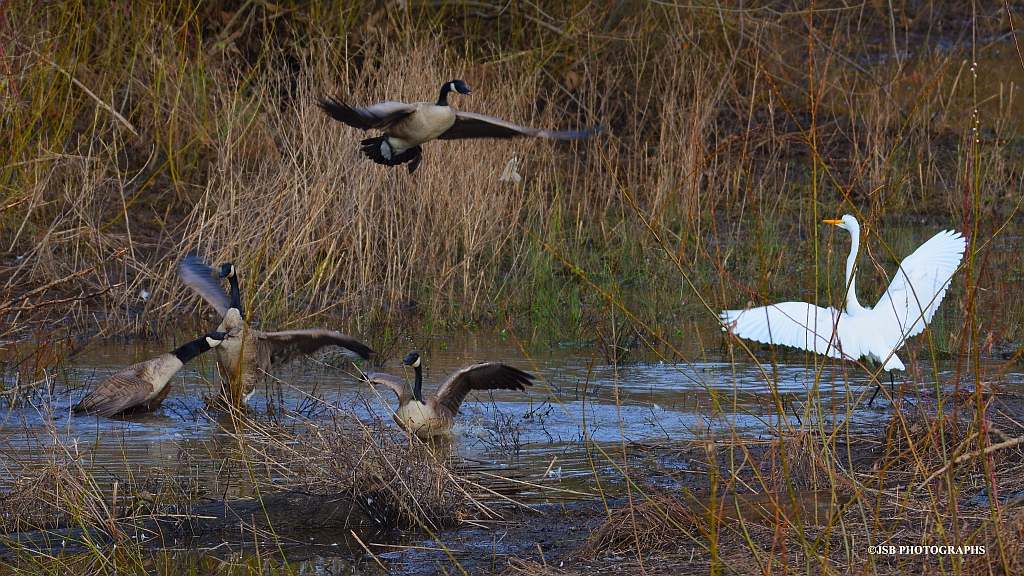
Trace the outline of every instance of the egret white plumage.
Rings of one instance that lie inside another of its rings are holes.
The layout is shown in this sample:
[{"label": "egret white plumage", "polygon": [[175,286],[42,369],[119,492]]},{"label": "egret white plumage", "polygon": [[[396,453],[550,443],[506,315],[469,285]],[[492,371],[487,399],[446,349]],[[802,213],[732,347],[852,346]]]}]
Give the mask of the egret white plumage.
[{"label": "egret white plumage", "polygon": [[[896,352],[908,338],[921,333],[934,315],[946,292],[966,249],[966,241],[961,233],[950,230],[939,232],[902,261],[893,280],[874,308],[863,307],[858,301],[855,285],[856,262],[860,240],[860,225],[855,217],[845,214],[841,220],[823,220],[850,232],[852,238],[851,249],[846,264],[846,308],[843,312],[832,307],[824,308],[804,302],[787,302],[742,310],[723,310],[720,315],[724,330],[728,330],[737,336],[763,343],[790,346],[837,358],[856,360],[865,357],[882,364],[887,371],[906,369]],[[868,403],[873,402],[879,388]]]}]

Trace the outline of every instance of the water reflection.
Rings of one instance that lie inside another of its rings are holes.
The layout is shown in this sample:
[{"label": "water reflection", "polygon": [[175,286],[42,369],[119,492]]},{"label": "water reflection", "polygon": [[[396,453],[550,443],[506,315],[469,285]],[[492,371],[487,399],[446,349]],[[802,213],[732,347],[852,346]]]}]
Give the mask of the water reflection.
[{"label": "water reflection", "polygon": [[[476,335],[460,347],[452,343],[429,351],[428,378],[436,382],[450,371],[482,359],[499,359],[539,374],[544,378],[526,393],[499,391],[469,396],[453,432],[453,444],[467,460],[501,465],[513,459],[519,471],[541,474],[554,454],[562,454],[561,469],[564,476],[580,473],[572,467],[574,451],[581,451],[584,443],[658,442],[703,437],[721,430],[742,438],[764,438],[785,427],[798,428],[808,420],[827,427],[847,419],[856,426],[877,423],[889,418],[888,404],[854,408],[867,389],[870,377],[857,366],[840,363],[818,367],[790,364],[761,367],[752,362],[644,363],[624,366],[592,365],[588,347],[566,347],[525,358],[507,341]],[[228,419],[207,416],[202,398],[216,392],[212,367],[197,364],[180,371],[166,404],[154,413],[114,419],[70,415],[70,405],[108,374],[155,351],[152,347],[97,347],[75,359],[66,376],[73,390],[31,407],[6,413],[0,427],[6,452],[26,456],[38,451],[53,438],[87,449],[96,465],[112,471],[128,462],[136,470],[147,467],[186,468],[202,477],[203,464],[182,455],[202,455],[214,464],[233,459],[238,442],[220,428],[230,428]],[[352,369],[338,369],[324,362],[300,361],[277,370],[276,379],[250,402],[258,414],[270,410],[277,422],[288,423],[295,412],[314,420],[336,408],[350,411],[363,420],[388,419],[397,402],[390,390],[361,385]],[[1019,385],[1024,380],[1018,372],[1001,375],[1002,385]],[[399,375],[405,373],[398,360],[392,360],[383,369]],[[952,382],[955,375],[949,370],[939,370],[939,382]],[[920,383],[920,393],[934,395],[934,384]],[[930,373],[927,365],[919,366],[922,375]]]},{"label": "water reflection", "polygon": [[[451,444],[475,472],[512,478],[507,487],[520,501],[544,502],[552,496],[535,488],[538,483],[571,491],[562,495],[593,492],[599,479],[605,491],[620,477],[615,467],[600,456],[600,451],[613,451],[625,442],[660,443],[711,436],[765,439],[782,429],[812,426],[827,430],[845,421],[857,426],[885,423],[891,416],[891,406],[880,397],[872,409],[864,407],[870,377],[857,365],[827,361],[824,366],[803,365],[804,355],[796,354],[774,367],[749,361],[677,363],[659,361],[621,366],[593,364],[590,346],[566,346],[524,357],[515,345],[498,337],[471,335],[433,343],[426,351],[429,381],[438,382],[449,372],[476,361],[499,359],[543,377],[528,393],[500,391],[469,396],[456,423]],[[131,476],[156,493],[172,484],[177,491],[192,497],[231,498],[255,495],[249,472],[231,464],[239,461],[239,440],[229,433],[230,421],[205,414],[203,397],[216,392],[214,371],[208,362],[189,365],[173,381],[175,387],[164,406],[153,413],[117,419],[70,415],[70,406],[113,371],[163,350],[150,344],[142,347],[98,346],[73,359],[66,370],[67,392],[58,388],[52,397],[36,398],[34,405],[1,414],[0,450],[8,461],[8,472],[47,458],[47,450],[55,441],[87,453],[86,460],[101,485]],[[304,360],[283,367],[265,390],[259,390],[251,402],[255,411],[288,426],[326,418],[335,410],[342,409],[364,420],[381,420],[392,426],[389,415],[398,402],[391,391],[360,384],[351,368],[333,368],[330,357],[326,361]],[[918,379],[908,394],[921,403],[935,397],[935,382],[948,387],[958,380],[954,367],[940,365],[937,375],[927,363],[917,362],[915,371],[899,385]],[[1005,363],[979,366],[981,376],[1009,388],[1024,388],[1024,374],[1006,371]],[[317,551],[309,562],[330,564],[332,573],[349,571],[348,561]],[[399,356],[384,365],[383,371],[405,375]]]}]

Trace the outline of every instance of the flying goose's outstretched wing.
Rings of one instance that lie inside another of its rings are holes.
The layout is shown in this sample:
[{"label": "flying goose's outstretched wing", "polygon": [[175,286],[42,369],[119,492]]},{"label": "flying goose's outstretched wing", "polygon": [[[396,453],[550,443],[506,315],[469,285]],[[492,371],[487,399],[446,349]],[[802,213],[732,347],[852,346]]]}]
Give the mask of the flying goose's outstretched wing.
[{"label": "flying goose's outstretched wing", "polygon": [[177,272],[183,284],[199,295],[223,317],[230,307],[231,301],[230,297],[222,288],[216,271],[207,265],[203,259],[194,255],[187,255],[178,265]]},{"label": "flying goose's outstretched wing", "polygon": [[437,138],[445,140],[475,138],[508,138],[528,136],[562,140],[570,140],[587,138],[603,130],[599,127],[578,130],[558,131],[551,131],[520,126],[504,120],[476,113],[458,111],[456,115],[455,123]]},{"label": "flying goose's outstretched wing", "polygon": [[443,382],[436,395],[438,407],[445,409],[453,416],[457,414],[463,401],[470,391],[502,389],[515,390],[524,390],[528,386],[532,386],[533,376],[516,368],[496,362],[485,362],[476,364],[459,369],[453,373]]},{"label": "flying goose's outstretched wing", "polygon": [[301,329],[287,331],[259,333],[259,366],[265,370],[272,366],[289,360],[301,355],[308,355],[326,346],[336,345],[346,349],[366,359],[373,355],[374,351],[354,337],[335,331],[320,329]]},{"label": "flying goose's outstretched wing", "polygon": [[368,383],[383,385],[392,389],[398,397],[400,405],[405,403],[412,399],[412,393],[407,381],[403,378],[398,377],[390,374],[384,373],[366,372],[364,375]]},{"label": "flying goose's outstretched wing", "polygon": [[386,129],[395,122],[413,113],[417,109],[414,105],[398,102],[389,101],[373,105],[366,108],[358,108],[352,107],[341,101],[334,98],[327,98],[320,101],[319,105],[326,113],[334,119],[356,128],[365,129]]}]

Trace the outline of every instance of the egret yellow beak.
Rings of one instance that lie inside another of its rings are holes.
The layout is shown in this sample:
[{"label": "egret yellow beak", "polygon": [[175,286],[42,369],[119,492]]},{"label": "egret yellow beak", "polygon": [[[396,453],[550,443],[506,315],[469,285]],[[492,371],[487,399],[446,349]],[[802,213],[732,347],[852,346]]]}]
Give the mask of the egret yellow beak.
[{"label": "egret yellow beak", "polygon": [[824,222],[823,223],[834,225],[838,225],[843,223],[844,222],[842,220],[828,219],[822,221]]}]

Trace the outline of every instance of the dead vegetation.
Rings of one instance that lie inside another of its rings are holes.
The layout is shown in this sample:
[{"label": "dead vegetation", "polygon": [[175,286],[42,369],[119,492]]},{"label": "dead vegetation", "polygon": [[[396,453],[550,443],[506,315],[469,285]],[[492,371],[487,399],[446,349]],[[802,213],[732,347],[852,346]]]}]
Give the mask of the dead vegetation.
[{"label": "dead vegetation", "polygon": [[[485,489],[456,474],[457,457],[392,429],[367,427],[351,414],[336,411],[328,421],[285,427],[240,416],[228,420],[236,431],[227,436],[235,444],[220,467],[224,482],[236,482],[239,473],[249,476],[242,481],[246,493],[255,491],[258,516],[242,523],[247,531],[291,534],[316,530],[342,534],[345,539],[351,529],[370,541],[388,540],[399,530],[422,528],[434,530],[453,526],[468,518],[498,519],[498,514],[484,504]],[[32,457],[16,451],[22,460],[7,463],[1,473],[8,479],[0,487],[0,534],[31,533],[41,530],[85,529],[91,538],[126,543],[130,534],[143,533],[169,545],[175,539],[239,529],[238,511],[253,506],[245,498],[209,503],[212,486],[197,487],[193,460],[205,455],[192,452],[180,454],[178,470],[171,476],[165,469],[145,470],[126,460],[123,473],[109,463],[95,465],[89,449],[54,433],[48,439],[48,448]],[[222,519],[226,507],[236,510]]]},{"label": "dead vegetation", "polygon": [[459,458],[447,446],[426,444],[383,422],[368,425],[349,413],[333,410],[327,419],[304,423],[300,432],[290,432],[256,423],[246,429],[244,442],[250,462],[278,480],[279,487],[321,494],[347,494],[368,516],[376,521],[380,534],[390,534],[396,530],[423,527],[433,530],[453,526],[470,517],[497,518],[497,514],[481,503],[491,500],[483,487],[476,485],[459,472]]},{"label": "dead vegetation", "polygon": [[[959,49],[940,49],[930,38],[964,37],[963,21],[980,38],[1005,33],[1005,14],[994,6],[972,13],[957,2],[903,2],[898,18],[875,4],[814,14],[799,7],[751,6],[738,10],[685,10],[661,4],[544,3],[493,14],[436,3],[363,0],[336,11],[305,2],[289,8],[265,2],[213,2],[180,9],[143,5],[126,10],[81,10],[83,26],[68,26],[71,13],[40,2],[4,5],[5,51],[4,148],[12,153],[0,176],[3,260],[0,264],[0,311],[22,332],[50,318],[69,317],[77,334],[162,336],[193,303],[172,279],[175,261],[196,247],[214,260],[231,259],[250,272],[249,307],[280,328],[312,315],[328,318],[344,331],[387,330],[412,318],[445,325],[517,319],[549,331],[585,331],[596,295],[563,262],[576,266],[603,289],[643,295],[634,312],[650,326],[678,319],[680,294],[663,288],[685,271],[689,291],[729,301],[784,297],[785,287],[753,287],[774,269],[790,237],[817,227],[811,213],[858,209],[868,226],[922,217],[953,223],[976,217],[982,235],[995,230],[1016,210],[1019,155],[1014,138],[1019,98],[997,84],[991,43],[971,47],[984,67],[972,82]],[[364,103],[385,99],[430,100],[441,82],[457,75],[476,90],[457,105],[540,127],[608,126],[609,136],[572,146],[529,141],[439,144],[428,151],[427,169],[413,178],[374,165],[358,156],[359,133],[330,122],[314,104],[326,94]],[[978,107],[984,158],[971,157],[963,115]],[[965,212],[962,189],[967,161],[979,162],[975,212]],[[499,177],[511,158],[518,158],[522,182],[502,182]],[[884,238],[877,257],[885,258],[893,240]],[[898,43],[906,56],[886,60]],[[877,34],[903,27],[898,39]],[[816,66],[795,65],[807,53]],[[732,249],[756,244],[756,254]]]},{"label": "dead vegetation", "polygon": [[[926,340],[912,344],[915,361],[952,358],[980,389],[979,360],[1003,349],[1004,370],[1019,359],[1021,306],[1016,235],[1021,199],[1021,120],[1016,45],[1006,40],[1021,24],[1017,10],[942,1],[870,2],[840,8],[757,2],[734,7],[612,2],[471,3],[359,1],[342,6],[226,1],[179,5],[0,3],[0,150],[6,152],[0,176],[0,395],[9,405],[52,387],[52,369],[92,337],[151,337],[208,323],[207,310],[185,294],[172,274],[179,255],[195,249],[248,270],[247,305],[269,326],[285,328],[312,317],[389,349],[410,326],[519,325],[539,339],[601,340],[610,363],[627,347],[660,358],[701,357],[719,341],[718,327],[688,329],[723,306],[777,301],[808,293],[838,304],[837,259],[817,226],[822,215],[856,211],[869,231],[862,267],[891,271],[924,227],[959,228],[971,236],[971,255]],[[1018,573],[1022,526],[1012,496],[1024,490],[1019,407],[937,378],[932,398],[896,412],[891,426],[878,436],[812,423],[771,427],[773,443],[738,442],[697,450],[709,483],[702,492],[636,492],[597,528],[580,555],[664,553],[681,541],[700,569],[789,570],[957,572],[959,565],[867,556],[864,540],[916,544],[986,542],[994,552],[963,564],[973,573]],[[384,531],[413,527],[435,530],[497,514],[483,487],[466,482],[454,456],[336,412],[294,429],[252,420],[235,424],[224,474],[241,471],[259,489],[347,495]],[[457,105],[544,128],[604,124],[607,137],[571,146],[537,142],[438,144],[413,179],[360,158],[357,133],[329,121],[313,104],[331,94],[356,102],[432,99],[441,80],[465,78],[475,92]],[[55,434],[35,461],[4,461],[0,529],[9,532],[68,524],[105,527],[118,517],[201,495],[189,475],[137,474],[120,485],[114,502],[84,458],[86,450]],[[530,574],[567,573],[543,559],[514,561],[508,571]],[[887,276],[878,272],[863,279],[866,293],[879,294]],[[762,348],[748,355],[772,365],[786,353]],[[512,157],[519,159],[520,182],[499,179]],[[187,462],[215,455],[185,453]],[[606,315],[617,335],[605,337]]]}]

